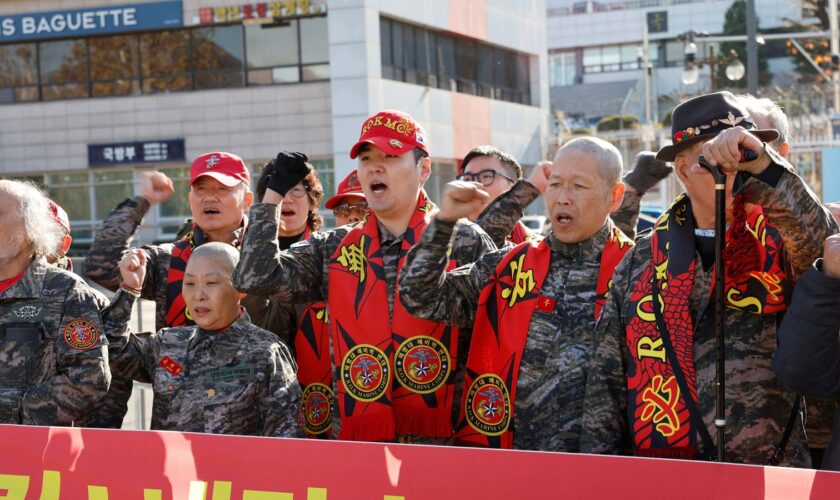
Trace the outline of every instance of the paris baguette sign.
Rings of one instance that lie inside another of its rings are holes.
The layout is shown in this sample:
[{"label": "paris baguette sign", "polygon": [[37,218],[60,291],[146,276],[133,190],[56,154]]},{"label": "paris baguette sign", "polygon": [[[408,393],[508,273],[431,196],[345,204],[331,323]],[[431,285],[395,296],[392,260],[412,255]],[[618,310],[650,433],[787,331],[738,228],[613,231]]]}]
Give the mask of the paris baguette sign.
[{"label": "paris baguette sign", "polygon": [[42,12],[4,16],[0,16],[0,43],[16,41],[36,40],[54,38],[62,38],[146,30],[165,29],[183,26],[183,13],[181,0],[114,6],[105,6],[93,8]]}]

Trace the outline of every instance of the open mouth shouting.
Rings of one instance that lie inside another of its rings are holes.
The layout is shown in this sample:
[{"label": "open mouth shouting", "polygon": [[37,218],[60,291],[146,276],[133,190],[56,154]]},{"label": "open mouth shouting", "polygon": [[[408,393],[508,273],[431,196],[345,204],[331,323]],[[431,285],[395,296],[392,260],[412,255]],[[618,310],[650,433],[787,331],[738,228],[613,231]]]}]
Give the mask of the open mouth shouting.
[{"label": "open mouth shouting", "polygon": [[388,188],[386,184],[382,182],[372,182],[371,185],[371,191],[375,196],[379,196],[385,193]]},{"label": "open mouth shouting", "polygon": [[217,208],[213,207],[205,207],[202,212],[204,215],[211,216],[221,215],[221,211]]}]

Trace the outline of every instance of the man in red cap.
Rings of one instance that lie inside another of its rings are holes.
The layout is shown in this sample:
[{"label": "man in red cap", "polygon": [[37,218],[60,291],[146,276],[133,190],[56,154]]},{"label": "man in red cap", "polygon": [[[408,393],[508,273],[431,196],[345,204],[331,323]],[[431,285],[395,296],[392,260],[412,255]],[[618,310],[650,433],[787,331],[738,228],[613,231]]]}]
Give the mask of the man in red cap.
[{"label": "man in red cap", "polygon": [[[147,261],[147,274],[140,297],[156,302],[156,329],[193,324],[187,313],[181,292],[181,282],[186,263],[193,249],[207,241],[217,241],[239,246],[245,222],[245,214],[254,198],[250,190],[250,175],[247,167],[240,157],[227,152],[214,152],[198,156],[191,166],[188,198],[193,221],[193,230],[173,244],[143,246]],[[129,246],[145,215],[152,205],[163,203],[174,193],[173,182],[163,172],[143,172],[141,179],[140,194],[119,204],[97,228],[95,239],[85,259],[85,273],[90,279],[109,290],[116,291],[121,283],[118,263]]]},{"label": "man in red cap", "polygon": [[339,185],[336,195],[327,200],[324,206],[328,209],[332,209],[335,216],[335,226],[338,227],[363,220],[367,207],[367,203],[359,181],[357,171],[353,170]]},{"label": "man in red cap", "polygon": [[[457,365],[465,341],[456,328],[413,317],[404,310],[397,296],[397,277],[409,248],[421,239],[439,232],[426,228],[438,224],[449,225],[447,237],[454,236],[449,268],[460,262],[472,262],[496,247],[478,226],[465,220],[460,223],[432,220],[438,209],[427,197],[422,187],[432,171],[426,132],[406,113],[385,109],[364,120],[359,140],[350,151],[351,159],[359,158],[357,176],[370,210],[364,222],[317,234],[280,252],[276,239],[278,221],[284,193],[308,173],[308,165],[291,154],[270,179],[263,203],[254,204],[249,215],[250,223],[242,250],[242,258],[231,280],[240,291],[258,294],[287,302],[328,301],[334,363],[340,376],[336,384],[340,426],[339,439],[375,441],[399,441],[445,444],[452,435]],[[318,403],[333,400],[331,387],[310,385],[304,390],[303,399],[307,420],[312,409],[330,412]],[[326,339],[318,339],[323,349],[329,349]]]}]

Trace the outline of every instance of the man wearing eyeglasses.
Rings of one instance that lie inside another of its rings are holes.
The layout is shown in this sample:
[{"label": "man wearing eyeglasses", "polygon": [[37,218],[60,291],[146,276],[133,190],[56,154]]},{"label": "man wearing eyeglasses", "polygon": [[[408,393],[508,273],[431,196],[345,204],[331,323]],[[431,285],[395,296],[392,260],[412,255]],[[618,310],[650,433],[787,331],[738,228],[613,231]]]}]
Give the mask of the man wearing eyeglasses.
[{"label": "man wearing eyeglasses", "polygon": [[336,195],[327,200],[324,206],[328,209],[332,209],[335,217],[335,226],[338,227],[363,220],[368,207],[365,197],[358,179],[357,171],[353,170],[339,185]]},{"label": "man wearing eyeglasses", "polygon": [[[517,245],[531,238],[531,231],[518,220],[522,217],[522,211],[508,211],[503,208],[487,211],[487,207],[495,200],[508,191],[523,177],[521,166],[513,156],[491,145],[483,145],[473,148],[464,158],[462,164],[463,173],[455,178],[459,180],[479,183],[489,196],[486,202],[476,207],[474,212],[467,217],[471,220],[477,222],[493,239],[497,246],[502,246],[507,241]],[[522,209],[540,194],[533,185],[527,184],[520,187],[518,191],[523,191],[512,196],[525,202]]]}]

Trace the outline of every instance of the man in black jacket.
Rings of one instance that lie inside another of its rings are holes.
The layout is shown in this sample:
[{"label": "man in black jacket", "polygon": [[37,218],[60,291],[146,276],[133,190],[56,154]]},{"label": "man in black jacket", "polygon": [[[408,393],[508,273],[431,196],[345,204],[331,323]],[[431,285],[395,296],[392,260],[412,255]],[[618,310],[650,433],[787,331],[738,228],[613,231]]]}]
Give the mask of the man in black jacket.
[{"label": "man in black jacket", "polygon": [[[773,368],[782,385],[793,391],[813,397],[840,400],[840,299],[840,234],[834,234],[825,240],[823,258],[816,260],[812,268],[802,275],[796,287],[791,306],[779,330],[779,346],[774,358]],[[832,439],[827,448],[822,464],[822,469],[840,471],[840,413],[835,413]]]}]

